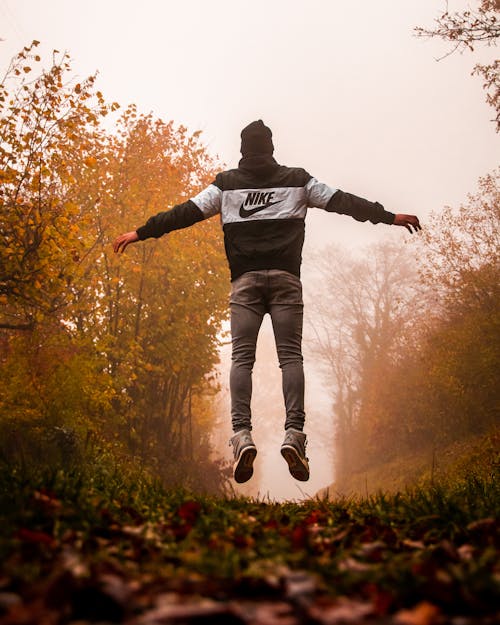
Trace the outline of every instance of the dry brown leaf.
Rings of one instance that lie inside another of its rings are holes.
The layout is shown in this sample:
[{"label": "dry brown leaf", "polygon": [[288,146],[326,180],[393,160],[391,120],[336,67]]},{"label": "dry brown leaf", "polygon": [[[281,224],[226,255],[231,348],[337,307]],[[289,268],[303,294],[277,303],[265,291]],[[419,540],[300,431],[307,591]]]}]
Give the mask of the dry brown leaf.
[{"label": "dry brown leaf", "polygon": [[441,621],[441,613],[438,607],[429,602],[423,601],[418,604],[413,608],[397,612],[394,618],[394,622],[398,625],[433,625]]}]

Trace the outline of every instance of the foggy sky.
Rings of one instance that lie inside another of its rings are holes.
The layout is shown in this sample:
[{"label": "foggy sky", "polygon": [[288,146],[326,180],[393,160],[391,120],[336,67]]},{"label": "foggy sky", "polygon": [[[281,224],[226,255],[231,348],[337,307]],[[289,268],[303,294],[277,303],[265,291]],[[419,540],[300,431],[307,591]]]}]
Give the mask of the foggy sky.
[{"label": "foggy sky", "polygon": [[[466,201],[467,194],[476,191],[477,179],[498,165],[498,141],[479,78],[469,76],[475,63],[492,57],[492,51],[452,55],[437,62],[450,48],[445,42],[417,40],[413,32],[415,26],[432,26],[433,18],[446,8],[443,0],[221,0],[104,0],[0,0],[0,69],[4,72],[11,57],[34,39],[40,40],[44,58],[53,49],[70,52],[74,71],[82,78],[99,70],[98,87],[108,101],[118,101],[123,107],[134,102],[140,111],[187,126],[189,130],[202,130],[203,143],[226,165],[235,166],[239,158],[240,128],[259,117],[272,128],[277,161],[292,166],[300,166],[330,185],[382,203],[389,211],[419,214],[425,228],[431,227],[430,212]],[[404,240],[409,236],[404,229],[355,223],[348,218],[311,210],[306,220],[305,273],[307,274],[309,253],[329,243],[339,242],[349,247],[362,246],[383,236]],[[466,3],[449,0],[449,11],[461,9]],[[288,486],[282,491],[277,487],[270,496],[290,496]]]}]

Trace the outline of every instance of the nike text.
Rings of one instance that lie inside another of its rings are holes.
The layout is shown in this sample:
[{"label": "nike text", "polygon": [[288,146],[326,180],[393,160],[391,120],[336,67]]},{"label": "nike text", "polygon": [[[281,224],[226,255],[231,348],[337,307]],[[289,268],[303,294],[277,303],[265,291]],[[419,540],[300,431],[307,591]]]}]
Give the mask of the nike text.
[{"label": "nike text", "polygon": [[268,204],[272,202],[274,195],[274,190],[269,192],[249,192],[245,201],[244,206],[251,206],[263,204]]}]

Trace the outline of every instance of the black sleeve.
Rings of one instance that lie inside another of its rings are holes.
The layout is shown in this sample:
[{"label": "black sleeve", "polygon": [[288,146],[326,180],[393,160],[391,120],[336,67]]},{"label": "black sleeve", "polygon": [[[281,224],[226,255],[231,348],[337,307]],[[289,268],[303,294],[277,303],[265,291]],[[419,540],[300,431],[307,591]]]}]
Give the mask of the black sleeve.
[{"label": "black sleeve", "polygon": [[136,231],[141,241],[151,237],[158,238],[171,231],[188,227],[205,218],[203,214],[193,201],[189,200],[188,201],[175,206],[170,210],[160,213],[148,219],[145,225],[139,227]]},{"label": "black sleeve", "polygon": [[341,214],[349,215],[358,221],[363,222],[369,220],[372,224],[383,223],[393,225],[395,214],[385,210],[383,206],[377,202],[372,202],[352,194],[337,190],[329,200],[325,210],[329,212],[335,212]]}]

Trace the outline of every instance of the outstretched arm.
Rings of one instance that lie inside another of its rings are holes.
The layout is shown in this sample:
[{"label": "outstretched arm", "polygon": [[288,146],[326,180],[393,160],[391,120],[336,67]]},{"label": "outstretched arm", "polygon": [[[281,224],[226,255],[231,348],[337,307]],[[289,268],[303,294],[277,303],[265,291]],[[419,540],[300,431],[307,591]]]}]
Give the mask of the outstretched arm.
[{"label": "outstretched arm", "polygon": [[[365,199],[349,193],[338,190],[332,190],[334,191],[324,207],[326,211],[349,215],[359,221],[370,221],[375,224],[378,223],[384,223],[388,225],[392,225],[405,226],[410,233],[421,230],[421,226],[418,217],[414,215],[402,214],[395,214],[389,211],[385,210],[383,206],[377,202],[371,202]],[[320,182],[317,186],[321,186]]]},{"label": "outstretched arm", "polygon": [[115,253],[123,253],[129,244],[152,237],[157,238],[171,231],[188,227],[215,214],[220,212],[221,191],[212,183],[191,200],[175,206],[170,210],[158,214],[148,219],[146,223],[135,231],[125,233],[117,237],[112,245]]},{"label": "outstretched arm", "polygon": [[339,189],[332,188],[314,178],[305,172],[310,177],[305,187],[309,206],[321,208],[329,212],[348,215],[361,222],[369,221],[374,224],[381,223],[406,227],[410,233],[421,230],[419,219],[415,215],[395,214],[387,210],[379,203],[370,201]]}]

